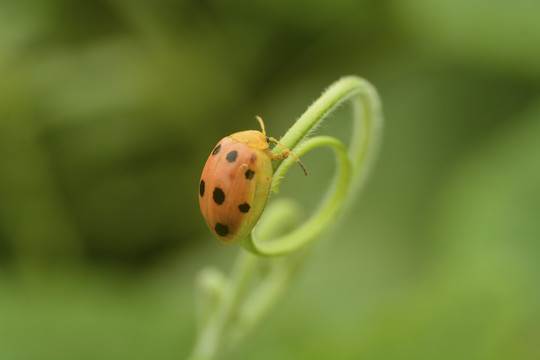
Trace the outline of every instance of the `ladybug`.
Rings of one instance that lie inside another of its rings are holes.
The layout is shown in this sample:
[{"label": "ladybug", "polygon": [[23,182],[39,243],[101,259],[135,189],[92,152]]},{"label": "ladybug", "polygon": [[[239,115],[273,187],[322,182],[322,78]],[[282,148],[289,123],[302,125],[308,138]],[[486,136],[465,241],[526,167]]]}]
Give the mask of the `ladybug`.
[{"label": "ladybug", "polygon": [[[213,149],[204,167],[199,185],[199,202],[202,213],[210,229],[217,238],[227,244],[233,244],[243,240],[257,223],[264,209],[270,191],[273,173],[272,161],[287,158],[290,154],[297,161],[307,176],[305,168],[298,158],[288,149],[279,143],[276,139],[266,136],[263,120],[257,115],[262,131],[250,130],[235,133],[224,138]],[[270,141],[277,143],[285,150],[277,156],[268,150]]]}]

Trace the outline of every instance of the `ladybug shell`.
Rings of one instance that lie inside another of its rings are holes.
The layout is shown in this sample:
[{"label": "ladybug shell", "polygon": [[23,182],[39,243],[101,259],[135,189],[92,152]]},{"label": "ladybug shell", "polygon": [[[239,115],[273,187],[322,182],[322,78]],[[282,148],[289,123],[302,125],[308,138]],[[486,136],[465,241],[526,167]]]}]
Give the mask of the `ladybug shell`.
[{"label": "ladybug shell", "polygon": [[[265,140],[266,148],[258,142],[260,136],[264,139],[263,133],[252,131],[246,131],[234,134],[221,140],[209,156],[202,173],[199,190],[199,200],[201,211],[210,229],[218,239],[227,244],[233,244],[239,242],[247,236],[258,221],[264,209],[269,194],[273,172],[270,156],[266,152],[267,144]],[[244,141],[244,136],[251,140],[251,134],[256,136],[256,142]]]}]

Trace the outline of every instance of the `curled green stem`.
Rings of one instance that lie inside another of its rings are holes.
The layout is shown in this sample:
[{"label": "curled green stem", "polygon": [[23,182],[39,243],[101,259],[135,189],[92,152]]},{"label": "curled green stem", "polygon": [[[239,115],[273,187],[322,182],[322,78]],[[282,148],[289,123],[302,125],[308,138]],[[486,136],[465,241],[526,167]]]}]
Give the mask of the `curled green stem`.
[{"label": "curled green stem", "polygon": [[[338,173],[330,190],[318,211],[307,221],[293,231],[283,236],[276,239],[262,239],[262,241],[257,241],[259,231],[253,231],[250,237],[244,242],[244,246],[250,251],[258,255],[267,256],[273,256],[286,254],[296,250],[310,242],[326,228],[334,218],[340,208],[347,193],[350,181],[352,168],[347,152],[347,148],[338,139],[327,136],[317,136],[304,142],[295,150],[298,156],[302,156],[306,153],[319,147],[328,147],[335,151],[339,166]],[[289,169],[294,164],[293,159],[288,159],[275,171],[275,176],[282,177]],[[278,192],[278,185],[276,185],[273,191]],[[267,221],[272,221],[267,217]],[[265,234],[262,230],[260,233]]]},{"label": "curled green stem", "polygon": [[[280,140],[283,145],[293,150],[299,157],[316,148],[329,147],[335,152],[338,166],[335,180],[315,213],[307,221],[292,232],[279,238],[271,239],[263,232],[259,231],[266,221],[273,221],[266,215],[251,234],[242,243],[245,249],[259,256],[274,256],[287,254],[306,245],[316,238],[333,220],[343,206],[346,198],[354,198],[354,194],[363,183],[379,141],[382,118],[380,101],[377,93],[373,86],[359,77],[349,76],[339,80],[328,88],[319,99],[314,102]],[[351,100],[353,105],[353,129],[349,149],[338,139],[326,136],[308,137],[313,130],[328,115],[347,100]],[[275,168],[272,189],[277,194],[281,181],[294,162],[292,158],[274,163]],[[272,151],[277,155],[282,149],[278,144]]]},{"label": "curled green stem", "polygon": [[[215,270],[204,271],[199,278],[199,332],[191,360],[209,360],[218,358],[241,341],[271,308],[286,289],[290,279],[309,251],[298,251],[309,246],[333,221],[365,181],[380,138],[382,119],[380,99],[374,87],[364,79],[354,76],[348,76],[336,81],[313,103],[279,141],[300,157],[314,149],[322,147],[329,148],[334,152],[338,164],[333,184],[321,201],[317,210],[303,223],[299,225],[297,217],[299,205],[291,199],[278,199],[269,205],[260,221],[250,235],[242,243],[243,247],[250,252],[241,251],[229,280]],[[348,148],[338,139],[328,136],[309,137],[318,124],[345,101],[352,101],[353,121],[352,137]],[[274,162],[273,192],[278,194],[280,182],[295,161],[291,158]],[[283,149],[278,145],[271,151],[275,154],[280,153]]]}]

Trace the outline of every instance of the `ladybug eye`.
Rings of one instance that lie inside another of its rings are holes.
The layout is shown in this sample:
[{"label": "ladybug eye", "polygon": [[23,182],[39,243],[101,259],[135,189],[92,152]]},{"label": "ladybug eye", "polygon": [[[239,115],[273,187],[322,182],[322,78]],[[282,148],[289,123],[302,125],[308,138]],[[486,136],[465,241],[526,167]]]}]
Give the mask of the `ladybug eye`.
[{"label": "ladybug eye", "polygon": [[265,138],[268,144],[270,141],[270,140],[268,136],[265,136]]}]

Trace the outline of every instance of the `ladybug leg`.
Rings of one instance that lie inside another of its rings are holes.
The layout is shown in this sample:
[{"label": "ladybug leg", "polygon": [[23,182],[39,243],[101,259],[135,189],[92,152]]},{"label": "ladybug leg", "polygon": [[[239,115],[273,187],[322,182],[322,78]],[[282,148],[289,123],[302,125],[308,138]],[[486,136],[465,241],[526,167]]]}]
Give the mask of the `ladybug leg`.
[{"label": "ladybug leg", "polygon": [[279,154],[274,154],[270,151],[266,149],[266,152],[270,157],[272,161],[283,159],[287,158],[290,154],[292,156],[302,169],[305,175],[306,175],[307,177],[308,173],[305,167],[298,157],[292,152],[287,148],[285,147],[274,138],[270,137],[269,140],[275,142],[285,149]]},{"label": "ladybug leg", "polygon": [[274,161],[287,158],[289,156],[289,152],[286,150],[285,150],[279,154],[276,155],[271,152],[272,151],[266,150],[266,152],[270,157],[272,160],[273,161]]}]

